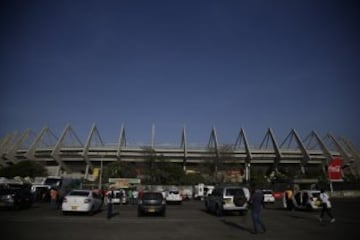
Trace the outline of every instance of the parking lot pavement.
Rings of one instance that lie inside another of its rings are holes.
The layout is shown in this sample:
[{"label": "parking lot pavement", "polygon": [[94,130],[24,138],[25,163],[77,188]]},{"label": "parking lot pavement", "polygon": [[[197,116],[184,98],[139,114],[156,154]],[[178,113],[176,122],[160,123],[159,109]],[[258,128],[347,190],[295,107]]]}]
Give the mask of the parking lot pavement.
[{"label": "parking lot pavement", "polygon": [[360,236],[360,199],[333,199],[333,212],[337,220],[333,225],[328,221],[320,223],[318,219],[320,212],[310,212],[300,211],[290,212],[283,209],[277,204],[267,207],[263,212],[264,221],[267,227],[267,232],[259,235],[253,235],[250,215],[244,216],[239,216],[235,214],[229,214],[221,217],[217,217],[206,212],[201,201],[188,201],[180,205],[172,205],[167,207],[167,217],[153,216],[137,217],[136,206],[129,205],[115,206],[115,213],[112,219],[107,220],[105,208],[101,211],[92,216],[78,214],[67,216],[63,216],[60,210],[51,210],[47,204],[37,204],[31,209],[16,211],[0,210],[0,217],[1,239],[33,240],[84,239],[110,239],[153,240],[164,239],[168,240],[199,239],[213,240],[226,239],[262,239],[307,240],[314,239],[341,240],[345,237],[349,239],[358,239],[350,236]]}]

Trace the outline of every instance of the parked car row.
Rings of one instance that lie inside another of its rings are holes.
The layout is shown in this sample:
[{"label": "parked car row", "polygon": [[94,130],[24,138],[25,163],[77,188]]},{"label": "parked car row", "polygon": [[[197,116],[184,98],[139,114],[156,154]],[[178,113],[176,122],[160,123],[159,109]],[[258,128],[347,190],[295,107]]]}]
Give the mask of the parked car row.
[{"label": "parked car row", "polygon": [[[218,216],[222,215],[226,212],[237,212],[243,215],[247,213],[248,207],[248,202],[250,198],[250,193],[248,188],[244,186],[225,186],[220,185],[215,187],[211,192],[204,200],[205,207],[208,212],[213,213]],[[33,203],[40,196],[45,194],[49,187],[44,185],[34,186],[27,184],[20,184],[12,183],[10,184],[0,184],[0,207],[18,209],[31,207]],[[172,188],[167,191],[148,191],[142,192],[136,195],[136,201],[131,202],[138,205],[138,215],[141,216],[147,213],[159,213],[165,217],[167,204],[182,204],[183,198],[177,188]],[[104,203],[103,196],[92,190],[71,190],[62,200],[61,205],[61,209],[64,214],[71,212],[85,212],[91,215],[100,210]],[[286,199],[289,194],[281,193],[284,208],[287,208],[290,203],[294,209],[309,210],[321,209],[320,191],[316,190],[301,190],[291,194],[290,198]],[[113,191],[114,195],[112,201],[115,204],[126,204],[129,200],[125,190],[123,189],[118,189]],[[273,204],[278,198],[274,192],[270,189],[263,189],[264,199],[264,204]]]}]

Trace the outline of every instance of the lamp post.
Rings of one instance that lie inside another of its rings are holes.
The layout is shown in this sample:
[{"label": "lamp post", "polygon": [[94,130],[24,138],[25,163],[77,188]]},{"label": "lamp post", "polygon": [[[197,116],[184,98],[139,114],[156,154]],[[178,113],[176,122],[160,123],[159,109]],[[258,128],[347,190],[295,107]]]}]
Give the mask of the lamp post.
[{"label": "lamp post", "polygon": [[103,169],[103,157],[104,157],[102,154],[101,159],[100,174],[99,178],[99,182],[98,189],[102,189],[102,183]]},{"label": "lamp post", "polygon": [[246,183],[249,183],[250,179],[250,163],[246,163],[245,166],[245,177]]}]

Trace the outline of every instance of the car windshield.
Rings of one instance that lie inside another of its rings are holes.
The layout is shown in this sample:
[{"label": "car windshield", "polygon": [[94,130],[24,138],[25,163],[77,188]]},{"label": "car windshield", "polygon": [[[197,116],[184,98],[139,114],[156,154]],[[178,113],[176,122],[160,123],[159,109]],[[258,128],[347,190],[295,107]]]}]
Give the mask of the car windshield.
[{"label": "car windshield", "polygon": [[266,194],[272,194],[272,191],[268,190],[264,190],[263,193]]},{"label": "car windshield", "polygon": [[240,188],[230,188],[226,189],[226,191],[225,195],[228,196],[234,196],[236,195],[243,194],[243,190]]},{"label": "car windshield", "polygon": [[46,185],[57,185],[60,181],[60,179],[58,178],[46,178],[45,182],[43,183]]},{"label": "car windshield", "polygon": [[177,191],[169,191],[169,194],[179,194],[179,192]]},{"label": "car windshield", "polygon": [[69,196],[82,196],[87,197],[89,194],[89,192],[85,191],[73,191],[69,193]]},{"label": "car windshield", "polygon": [[115,195],[116,198],[124,197],[124,193],[123,193],[119,191],[120,192],[116,192]]},{"label": "car windshield", "polygon": [[161,193],[144,193],[142,199],[145,200],[162,200],[163,197]]}]

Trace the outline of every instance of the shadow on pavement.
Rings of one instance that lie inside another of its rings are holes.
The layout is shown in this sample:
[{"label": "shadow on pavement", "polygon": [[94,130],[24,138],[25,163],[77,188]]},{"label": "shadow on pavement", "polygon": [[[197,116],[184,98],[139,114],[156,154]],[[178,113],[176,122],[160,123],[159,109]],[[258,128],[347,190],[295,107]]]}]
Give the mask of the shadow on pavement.
[{"label": "shadow on pavement", "polygon": [[220,221],[226,225],[230,226],[234,228],[241,229],[239,230],[245,231],[251,233],[253,232],[253,229],[252,228],[248,228],[240,225],[236,223],[223,219],[221,220]]}]

